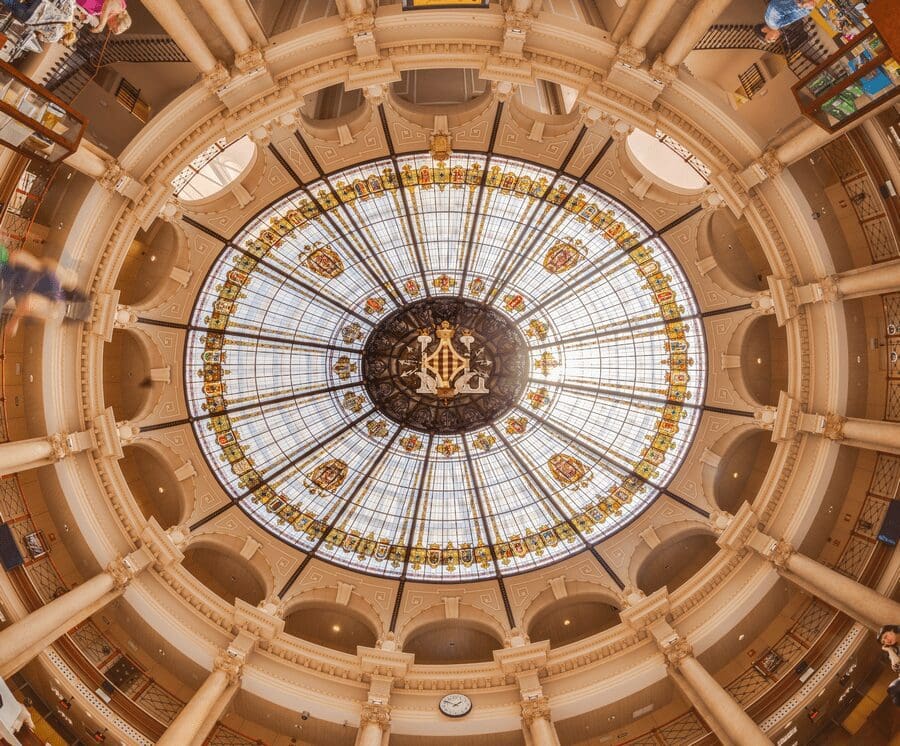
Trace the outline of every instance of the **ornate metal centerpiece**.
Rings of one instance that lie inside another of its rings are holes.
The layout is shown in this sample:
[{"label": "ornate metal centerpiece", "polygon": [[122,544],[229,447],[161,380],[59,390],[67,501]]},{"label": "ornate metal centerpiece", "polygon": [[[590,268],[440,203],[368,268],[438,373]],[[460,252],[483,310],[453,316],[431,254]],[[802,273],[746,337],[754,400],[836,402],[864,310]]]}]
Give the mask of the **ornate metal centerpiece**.
[{"label": "ornate metal centerpiece", "polygon": [[527,343],[510,318],[484,304],[464,299],[435,298],[413,303],[385,318],[370,334],[363,352],[363,379],[371,399],[384,414],[400,424],[435,434],[457,433],[480,428],[502,417],[522,395],[528,373]]}]

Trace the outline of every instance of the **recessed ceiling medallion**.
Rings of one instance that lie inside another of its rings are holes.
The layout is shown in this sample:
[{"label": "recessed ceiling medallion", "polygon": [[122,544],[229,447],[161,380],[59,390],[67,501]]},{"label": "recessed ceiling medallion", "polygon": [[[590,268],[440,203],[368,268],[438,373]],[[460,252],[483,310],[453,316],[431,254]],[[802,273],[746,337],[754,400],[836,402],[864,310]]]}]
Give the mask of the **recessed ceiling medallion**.
[{"label": "recessed ceiling medallion", "polygon": [[473,430],[499,420],[521,397],[530,370],[526,341],[511,319],[501,312],[477,301],[458,298],[435,298],[413,302],[384,319],[369,335],[362,357],[363,378],[370,397],[379,410],[396,422],[427,432],[447,434]]}]

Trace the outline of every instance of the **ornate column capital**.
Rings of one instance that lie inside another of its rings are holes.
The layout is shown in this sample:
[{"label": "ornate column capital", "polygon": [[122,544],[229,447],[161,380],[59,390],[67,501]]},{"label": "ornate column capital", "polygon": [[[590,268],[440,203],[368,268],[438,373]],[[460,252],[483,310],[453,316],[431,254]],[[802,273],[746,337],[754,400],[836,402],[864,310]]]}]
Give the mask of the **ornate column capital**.
[{"label": "ornate column capital", "polygon": [[73,453],[67,433],[57,433],[47,437],[47,440],[50,445],[51,451],[51,459],[54,461],[60,461]]},{"label": "ornate column capital", "polygon": [[763,555],[778,568],[783,568],[790,557],[795,551],[794,547],[788,542],[782,539],[773,541]]},{"label": "ornate column capital", "polygon": [[204,86],[209,90],[214,93],[227,84],[230,80],[230,74],[221,61],[217,61],[212,70],[203,74],[202,79]]},{"label": "ornate column capital", "polygon": [[772,178],[777,176],[783,171],[784,165],[779,159],[775,150],[767,148],[755,162],[754,165],[758,166],[764,173],[767,177]]},{"label": "ornate column capital", "polygon": [[247,73],[264,67],[265,63],[262,52],[259,47],[254,45],[245,51],[235,55],[235,68],[242,73]]},{"label": "ornate column capital", "polygon": [[524,700],[520,702],[521,717],[525,724],[530,727],[535,720],[543,719],[549,721],[551,716],[549,700],[546,696],[541,695],[537,697]]},{"label": "ornate column capital", "polygon": [[110,191],[115,191],[120,179],[126,174],[117,160],[114,159],[108,162],[106,169],[98,181],[103,188]]},{"label": "ornate column capital", "polygon": [[825,421],[824,428],[822,435],[831,440],[839,441],[844,439],[844,426],[848,419],[841,415],[833,413],[825,414]]},{"label": "ornate column capital", "polygon": [[226,675],[229,685],[233,685],[239,683],[242,677],[244,661],[240,657],[233,655],[228,650],[223,650],[218,653],[215,658],[213,664],[213,671],[221,671]]},{"label": "ornate column capital", "polygon": [[682,661],[689,657],[693,657],[693,650],[691,644],[683,637],[679,636],[669,644],[662,648],[662,652],[665,657],[668,666],[676,670],[680,667]]},{"label": "ornate column capital", "polygon": [[112,576],[114,583],[114,589],[118,591],[125,589],[137,575],[151,563],[150,553],[143,549],[139,549],[124,557],[120,557],[110,562],[105,569],[108,574]]},{"label": "ornate column capital", "polygon": [[389,88],[387,83],[376,83],[365,86],[362,90],[364,98],[374,107],[377,107],[384,103],[387,97]]},{"label": "ornate column capital", "polygon": [[366,702],[362,707],[360,718],[361,725],[365,723],[372,723],[377,725],[383,730],[389,726],[391,719],[391,706],[382,703]]},{"label": "ornate column capital", "polygon": [[516,90],[517,84],[504,80],[494,80],[492,83],[492,91],[499,102],[505,103],[512,97]]},{"label": "ornate column capital", "polygon": [[645,50],[636,48],[627,41],[623,41],[618,48],[614,60],[615,64],[619,64],[634,68],[638,68],[642,63],[646,57]]},{"label": "ornate column capital", "polygon": [[665,86],[669,85],[677,79],[678,73],[678,67],[666,63],[659,55],[654,61],[650,69],[650,75],[656,80]]},{"label": "ornate column capital", "polygon": [[709,523],[713,530],[718,534],[722,534],[731,524],[734,519],[734,516],[726,511],[720,510],[713,510],[709,516]]}]

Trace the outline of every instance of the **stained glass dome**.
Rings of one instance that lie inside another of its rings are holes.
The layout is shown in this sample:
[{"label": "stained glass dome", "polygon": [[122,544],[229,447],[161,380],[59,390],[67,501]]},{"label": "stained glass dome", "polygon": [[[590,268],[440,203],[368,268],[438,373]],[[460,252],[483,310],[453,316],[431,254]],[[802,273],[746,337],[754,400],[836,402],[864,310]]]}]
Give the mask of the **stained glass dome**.
[{"label": "stained glass dome", "polygon": [[704,396],[706,355],[701,316],[684,274],[665,242],[631,211],[598,189],[533,164],[493,156],[456,154],[443,163],[423,154],[367,163],[304,186],[262,212],[226,246],[208,274],[194,309],[186,353],[187,395],[195,434],[212,470],[234,503],[262,527],[305,553],[358,570],[390,577],[453,582],[521,572],[554,562],[601,543],[648,508],[675,474],[696,431]]}]

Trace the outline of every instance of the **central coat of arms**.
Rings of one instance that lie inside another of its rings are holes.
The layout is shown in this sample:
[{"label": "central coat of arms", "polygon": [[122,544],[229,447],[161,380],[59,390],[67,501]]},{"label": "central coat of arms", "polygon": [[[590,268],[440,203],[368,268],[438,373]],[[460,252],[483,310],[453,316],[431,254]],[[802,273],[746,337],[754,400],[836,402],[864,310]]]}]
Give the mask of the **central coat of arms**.
[{"label": "central coat of arms", "polygon": [[434,333],[437,338],[437,344],[433,346],[434,338],[426,329],[416,338],[419,348],[419,356],[418,367],[406,374],[418,376],[420,385],[415,392],[422,394],[430,394],[440,399],[451,399],[460,394],[486,394],[490,392],[485,385],[490,362],[483,358],[483,347],[473,352],[472,345],[475,340],[467,330],[460,330],[458,341],[464,351],[457,350],[454,340],[458,330],[445,320],[434,329]]}]

